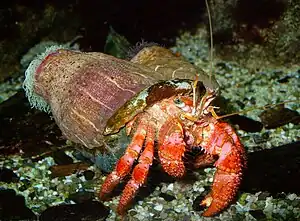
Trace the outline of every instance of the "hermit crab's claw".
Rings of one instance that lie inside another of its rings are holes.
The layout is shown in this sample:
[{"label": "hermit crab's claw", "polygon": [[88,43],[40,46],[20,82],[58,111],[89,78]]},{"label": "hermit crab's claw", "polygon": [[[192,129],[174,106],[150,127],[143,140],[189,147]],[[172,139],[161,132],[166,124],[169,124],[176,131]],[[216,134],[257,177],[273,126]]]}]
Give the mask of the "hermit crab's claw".
[{"label": "hermit crab's claw", "polygon": [[186,149],[185,148],[185,144],[184,140],[183,129],[181,123],[175,119],[168,119],[166,123],[162,127],[160,131],[159,130],[158,154],[163,170],[171,176],[176,177],[182,177],[185,173],[185,168],[183,160],[184,153]]},{"label": "hermit crab's claw", "polygon": [[[215,164],[217,171],[215,172],[214,179],[212,186],[211,191],[200,204],[209,208],[201,215],[206,216],[211,216],[215,215],[223,210],[230,205],[236,196],[241,183],[243,171],[246,166],[246,154],[244,148],[239,139],[237,135],[230,125],[224,122],[215,121],[213,124],[214,126],[213,130],[209,129],[211,133],[209,138],[204,146],[205,152],[210,155],[216,155],[219,157]],[[205,130],[204,133],[205,136]]]}]

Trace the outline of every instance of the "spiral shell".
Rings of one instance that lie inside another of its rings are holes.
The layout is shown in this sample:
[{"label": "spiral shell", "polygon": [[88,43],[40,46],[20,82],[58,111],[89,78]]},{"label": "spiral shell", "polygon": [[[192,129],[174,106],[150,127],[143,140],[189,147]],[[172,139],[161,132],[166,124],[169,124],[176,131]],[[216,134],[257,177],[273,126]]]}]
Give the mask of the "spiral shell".
[{"label": "spiral shell", "polygon": [[198,76],[198,80],[203,83],[207,87],[213,90],[217,90],[220,86],[214,76],[210,76],[201,69],[194,65],[186,61],[183,57],[179,55],[175,55],[173,52],[168,49],[158,46],[152,46],[150,47],[146,47],[139,51],[131,60],[131,62],[140,64],[148,67],[154,71],[164,73],[164,75],[169,75],[170,79],[181,78],[186,75],[186,79],[193,79],[194,81],[196,75]]}]

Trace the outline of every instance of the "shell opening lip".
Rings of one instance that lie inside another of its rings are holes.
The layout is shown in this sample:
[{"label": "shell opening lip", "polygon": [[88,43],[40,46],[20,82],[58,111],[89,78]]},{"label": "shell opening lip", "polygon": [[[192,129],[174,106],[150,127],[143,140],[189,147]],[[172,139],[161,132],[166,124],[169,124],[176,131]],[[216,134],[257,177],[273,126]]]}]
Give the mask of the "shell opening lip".
[{"label": "shell opening lip", "polygon": [[47,57],[53,53],[55,53],[59,50],[68,49],[64,46],[52,46],[48,48],[44,52],[39,55],[33,60],[31,62],[25,72],[25,79],[23,83],[23,88],[31,106],[36,108],[42,111],[44,111],[48,113],[50,112],[50,107],[46,100],[41,96],[37,94],[35,90],[36,80],[36,73],[40,73],[41,70],[39,69],[41,65],[45,60]]}]

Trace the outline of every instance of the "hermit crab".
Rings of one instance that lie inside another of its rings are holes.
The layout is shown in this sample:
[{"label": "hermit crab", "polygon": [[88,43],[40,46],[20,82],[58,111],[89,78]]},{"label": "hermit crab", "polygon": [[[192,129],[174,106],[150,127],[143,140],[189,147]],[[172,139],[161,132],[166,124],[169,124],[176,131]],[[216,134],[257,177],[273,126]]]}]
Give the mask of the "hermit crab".
[{"label": "hermit crab", "polygon": [[195,147],[203,148],[203,154],[196,158],[195,162],[196,168],[213,162],[217,169],[211,191],[200,204],[208,207],[203,216],[212,216],[224,210],[232,201],[237,193],[246,163],[245,151],[236,133],[230,125],[217,119],[211,103],[217,95],[218,84],[215,79],[211,79],[202,71],[165,48],[157,46],[150,46],[142,49],[130,60],[123,60],[104,54],[96,52],[85,53],[66,49],[62,47],[52,47],[31,63],[27,70],[24,86],[28,99],[33,106],[46,111],[51,111],[56,122],[66,138],[87,148],[111,153],[115,153],[115,147],[107,144],[107,140],[125,128],[127,134],[131,140],[122,156],[116,164],[114,169],[106,178],[99,193],[100,199],[105,200],[115,187],[127,176],[131,177],[124,189],[117,209],[119,214],[124,214],[141,186],[145,184],[149,169],[153,162],[155,152],[157,152],[160,163],[164,171],[174,177],[181,177],[185,175],[184,155]]}]

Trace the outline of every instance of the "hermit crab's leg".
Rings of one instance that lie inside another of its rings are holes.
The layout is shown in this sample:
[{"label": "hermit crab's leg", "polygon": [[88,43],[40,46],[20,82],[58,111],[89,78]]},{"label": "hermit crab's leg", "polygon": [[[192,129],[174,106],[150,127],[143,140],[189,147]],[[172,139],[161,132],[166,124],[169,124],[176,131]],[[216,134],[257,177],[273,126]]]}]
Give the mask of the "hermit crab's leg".
[{"label": "hermit crab's leg", "polygon": [[137,119],[139,115],[136,116],[130,121],[126,124],[126,129],[125,127],[126,131],[126,135],[129,136]]},{"label": "hermit crab's leg", "polygon": [[141,118],[131,142],[128,146],[126,150],[124,155],[119,159],[113,172],[108,175],[105,180],[101,188],[100,194],[100,198],[101,200],[105,200],[106,195],[110,193],[120,181],[124,179],[124,178],[131,170],[133,164],[136,159],[137,159],[142,148],[146,137],[147,131],[147,122],[144,122],[142,118]]},{"label": "hermit crab's leg", "polygon": [[241,182],[243,169],[246,167],[246,154],[243,146],[234,130],[229,124],[215,120],[214,123],[208,125],[206,131],[201,128],[202,132],[201,136],[207,137],[206,141],[201,145],[205,150],[208,153],[212,155],[218,155],[218,160],[214,163],[217,170],[215,173],[211,191],[200,204],[208,207],[202,216],[212,216],[220,212],[228,206],[236,196],[239,187]]},{"label": "hermit crab's leg", "polygon": [[145,147],[139,158],[139,162],[135,167],[132,173],[131,178],[128,182],[123,191],[123,193],[120,199],[117,211],[120,214],[124,214],[128,206],[133,198],[135,197],[138,190],[145,182],[147,178],[150,167],[152,164],[154,156],[154,149],[155,129],[155,125],[153,125],[149,124],[147,131],[147,135],[145,143]]},{"label": "hermit crab's leg", "polygon": [[186,149],[186,145],[184,141],[183,129],[181,123],[176,119],[169,119],[162,127],[159,133],[159,139],[158,154],[163,170],[173,177],[182,177],[185,173],[185,168],[183,160],[183,157]]}]

